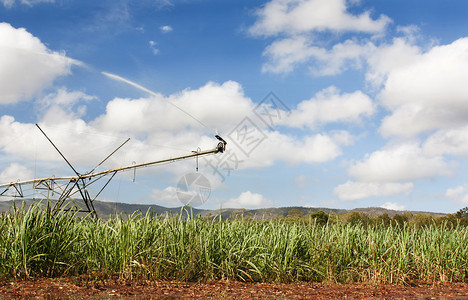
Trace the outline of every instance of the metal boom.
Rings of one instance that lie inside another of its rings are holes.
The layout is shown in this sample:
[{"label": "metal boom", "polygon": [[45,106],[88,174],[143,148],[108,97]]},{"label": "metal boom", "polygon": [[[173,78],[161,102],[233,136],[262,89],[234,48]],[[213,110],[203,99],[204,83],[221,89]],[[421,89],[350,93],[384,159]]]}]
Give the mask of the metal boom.
[{"label": "metal boom", "polygon": [[[47,136],[41,128],[36,124],[37,126],[71,168],[77,176],[49,177],[0,184],[0,196],[7,196],[11,197],[24,198],[24,194],[22,188],[23,185],[32,184],[33,189],[49,200],[50,194],[56,192],[59,196],[54,208],[57,212],[62,206],[66,199],[72,199],[71,197],[77,193],[79,193],[86,206],[85,210],[78,211],[90,213],[96,219],[98,216],[93,203],[118,172],[145,167],[197,157],[211,154],[224,153],[227,142],[217,135],[215,136],[219,141],[215,149],[200,151],[193,151],[189,154],[137,164],[129,165],[98,172],[94,172],[100,165],[125,144],[127,140],[93,169],[91,172],[84,174],[79,174],[73,167],[65,157]],[[111,176],[99,191],[94,198],[91,198],[87,189],[89,186],[107,175]],[[14,195],[8,194],[8,191],[13,191]],[[43,191],[47,192],[46,196]]]}]

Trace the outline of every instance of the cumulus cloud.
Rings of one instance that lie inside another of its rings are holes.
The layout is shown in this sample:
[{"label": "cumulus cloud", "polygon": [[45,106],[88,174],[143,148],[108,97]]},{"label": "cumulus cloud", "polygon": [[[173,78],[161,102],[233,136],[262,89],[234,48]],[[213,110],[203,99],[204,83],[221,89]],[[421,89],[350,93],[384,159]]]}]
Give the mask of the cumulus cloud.
[{"label": "cumulus cloud", "polygon": [[447,154],[462,157],[468,156],[468,126],[463,126],[461,127],[444,130],[440,130],[429,136],[423,145],[423,149],[425,153],[432,155],[440,155]]},{"label": "cumulus cloud", "polygon": [[411,38],[407,36],[403,37],[394,38],[391,44],[383,44],[379,46],[369,46],[369,51],[366,51],[366,60],[368,67],[366,71],[366,80],[375,86],[379,87],[384,83],[387,78],[387,75],[394,71],[404,68],[414,63],[414,61],[419,59],[422,51],[419,47],[411,43]]},{"label": "cumulus cloud", "polygon": [[253,36],[274,36],[278,38],[268,46],[262,54],[269,59],[262,67],[262,72],[281,73],[287,73],[293,71],[297,66],[305,63],[313,74],[318,76],[335,75],[340,73],[349,68],[361,68],[364,59],[375,47],[372,43],[364,41],[360,43],[354,39],[350,39],[342,43],[338,43],[327,49],[320,37],[320,33],[327,32],[341,33],[350,32],[357,34],[382,34],[391,20],[383,15],[376,19],[371,18],[369,12],[356,15],[351,14],[348,10],[347,2],[343,0],[272,0],[257,11],[257,21],[248,29]]},{"label": "cumulus cloud", "polygon": [[347,201],[354,201],[360,199],[378,196],[389,196],[412,192],[413,187],[413,183],[405,183],[383,182],[361,182],[349,181],[336,187],[333,191],[334,194],[338,196],[340,200]]},{"label": "cumulus cloud", "polygon": [[348,172],[356,181],[349,181],[335,188],[334,192],[341,200],[350,201],[376,196],[388,196],[412,192],[413,185],[412,181],[425,178],[432,178],[438,176],[448,176],[453,174],[454,170],[454,165],[446,161],[444,157],[435,153],[426,151],[424,147],[420,147],[417,143],[406,142],[393,144],[382,149],[366,155],[364,159],[354,163],[348,168]]},{"label": "cumulus cloud", "polygon": [[452,200],[465,204],[468,204],[468,184],[463,184],[465,185],[461,185],[454,188],[450,188],[446,190],[445,195],[446,198]]},{"label": "cumulus cloud", "polygon": [[416,143],[401,143],[375,152],[371,154],[366,155],[365,159],[352,165],[349,169],[349,174],[360,181],[369,182],[382,182],[409,181],[424,178],[429,178],[442,175],[443,176],[451,175],[453,171],[453,167],[441,156],[437,156],[427,155]]},{"label": "cumulus cloud", "polygon": [[15,181],[22,180],[27,180],[31,178],[33,178],[33,172],[28,168],[24,166],[17,163],[13,163],[6,167],[0,174],[0,183],[17,182]]},{"label": "cumulus cloud", "polygon": [[[415,27],[410,27],[399,30],[407,36],[393,39],[392,43],[373,47],[366,58],[369,69],[366,74],[367,81],[376,87],[383,87],[377,97],[382,105],[389,111],[389,115],[383,118],[379,131],[385,137],[395,138],[390,145],[365,156],[362,160],[354,163],[347,170],[357,183],[341,185],[337,192],[347,187],[356,189],[356,194],[359,195],[361,184],[400,183],[425,178],[453,175],[455,164],[447,162],[447,155],[465,157],[468,153],[466,118],[468,114],[468,94],[465,88],[464,78],[468,78],[468,38],[463,38],[446,45],[431,46],[425,51],[420,47],[413,44],[415,36]],[[428,138],[420,145],[416,143],[398,141],[397,137],[408,139],[429,132]]]},{"label": "cumulus cloud", "polygon": [[326,56],[327,51],[318,47],[313,46],[311,41],[309,41],[306,37],[296,36],[275,41],[264,49],[263,55],[267,57],[270,60],[262,66],[262,72],[281,73],[288,73],[294,70],[296,66],[304,63],[308,61],[313,57],[322,57]]},{"label": "cumulus cloud", "polygon": [[177,197],[177,190],[175,187],[169,186],[162,190],[157,189],[153,189],[149,197],[151,204],[154,204],[166,207],[178,207],[182,206],[182,204]]},{"label": "cumulus cloud", "polygon": [[267,199],[263,195],[249,191],[241,193],[238,198],[232,198],[223,203],[223,207],[228,208],[255,208],[268,207],[272,205],[272,201]]},{"label": "cumulus cloud", "polygon": [[375,33],[382,32],[389,23],[390,19],[382,14],[376,21],[370,17],[370,13],[367,11],[357,15],[351,14],[348,10],[347,4],[345,0],[272,0],[264,5],[261,9],[257,10],[258,19],[255,23],[248,31],[254,35],[269,36],[281,34],[288,34],[293,35],[315,31],[333,31],[337,32],[350,31],[359,31],[371,33]]},{"label": "cumulus cloud", "polygon": [[[307,163],[311,164],[329,161],[334,159],[342,154],[340,143],[327,134],[323,133],[309,135],[299,138],[280,133],[276,131],[267,132],[267,137],[259,147],[253,151],[247,159],[246,157],[242,165],[244,167],[264,167],[273,165],[276,161],[282,161],[292,164]],[[241,158],[241,153],[237,152]]]},{"label": "cumulus cloud", "polygon": [[86,114],[86,102],[96,100],[96,97],[88,95],[80,91],[69,91],[63,87],[47,95],[37,101],[38,104],[37,109],[40,114],[43,114],[42,119],[43,122],[58,123],[65,122],[71,119],[81,117]]},{"label": "cumulus cloud", "polygon": [[333,46],[330,50],[320,53],[322,55],[315,56],[315,64],[308,67],[314,76],[328,76],[340,74],[348,69],[356,69],[358,70],[362,68],[366,57],[367,57],[374,51],[375,47],[373,43],[366,41],[360,43],[354,40],[347,40],[342,43],[339,43]]},{"label": "cumulus cloud", "polygon": [[70,69],[73,64],[78,64],[78,62],[67,57],[63,54],[49,50],[40,40],[32,35],[23,28],[15,28],[6,23],[0,23],[0,79],[0,104],[14,103],[23,100],[28,100],[50,86],[57,77],[66,75],[70,73]]},{"label": "cumulus cloud", "polygon": [[382,103],[390,110],[391,114],[383,119],[380,131],[384,136],[394,136],[411,137],[421,133],[436,129],[447,129],[464,125],[467,121],[468,111],[468,91],[466,87],[466,78],[468,78],[468,38],[462,38],[447,45],[436,46],[425,53],[419,55],[415,49],[411,50],[400,67],[392,69],[388,72],[384,87],[379,96]]},{"label": "cumulus cloud", "polygon": [[168,25],[163,25],[165,26],[161,26],[160,29],[162,33],[168,33],[172,31],[173,29],[172,27]]},{"label": "cumulus cloud", "polygon": [[2,137],[0,140],[0,149],[4,152],[8,154],[23,158],[29,159],[35,156],[36,147],[32,147],[35,140],[33,132],[35,126],[32,124],[25,124],[15,121],[14,117],[5,115],[0,118],[0,133]]},{"label": "cumulus cloud", "polygon": [[[81,163],[89,165],[97,163],[110,153],[112,147],[116,147],[119,144],[115,137],[96,134],[96,130],[88,126],[83,120],[74,118],[70,119],[57,115],[63,112],[54,109],[53,111],[57,112],[56,118],[49,122],[39,122],[41,127],[54,142],[63,153],[74,163]],[[0,119],[0,133],[3,137],[0,141],[0,148],[3,152],[12,156],[26,161],[31,160],[35,160],[56,161],[63,162],[63,160],[37,128],[34,124],[17,122],[12,116],[2,116]]]},{"label": "cumulus cloud", "polygon": [[[152,98],[129,99],[117,98],[108,102],[105,113],[94,121],[93,125],[107,131],[142,133],[167,131],[178,132],[189,127],[195,130],[204,131],[217,129],[223,132],[231,130],[233,126],[252,111],[254,107],[250,99],[246,97],[240,84],[233,81],[228,81],[222,84],[210,82],[196,90],[187,89],[181,92],[166,97],[160,94],[155,94]],[[172,105],[173,104],[182,109],[184,113]],[[201,126],[198,121],[202,122],[206,127]],[[184,112],[190,112],[191,117]]]},{"label": "cumulus cloud", "polygon": [[281,73],[288,73],[292,71],[297,67],[305,63],[311,73],[315,76],[326,76],[337,75],[348,69],[361,69],[368,56],[374,51],[376,47],[373,43],[367,42],[359,43],[353,40],[346,40],[345,42],[336,44],[330,49],[326,49],[321,45],[314,45],[314,41],[308,37],[300,36],[294,36],[283,39],[276,40],[264,50],[263,55],[269,59],[262,67],[262,72]]},{"label": "cumulus cloud", "polygon": [[[209,178],[214,181],[219,180],[224,181],[234,170],[242,170],[252,168],[269,167],[274,165],[279,162],[284,162],[291,165],[304,164],[317,164],[332,160],[342,154],[341,146],[345,143],[349,143],[351,138],[343,138],[347,133],[340,133],[328,135],[324,133],[307,135],[302,137],[296,137],[284,134],[277,131],[268,131],[263,138],[266,138],[250,151],[245,144],[236,144],[233,139],[225,136],[228,144],[226,153],[215,155],[217,156],[203,159],[203,167],[212,172],[215,178]],[[260,140],[252,139],[253,143]]]},{"label": "cumulus cloud", "polygon": [[340,91],[334,87],[330,87],[319,92],[311,99],[300,102],[297,106],[283,122],[289,126],[294,127],[307,127],[313,129],[318,125],[335,122],[341,122],[356,123],[361,121],[362,117],[367,117],[372,115],[375,111],[375,106],[369,96],[359,91],[351,93],[346,93],[340,94]]},{"label": "cumulus cloud", "polygon": [[[100,137],[99,142],[95,142],[96,136],[92,135],[98,131],[93,129],[84,121],[79,118],[86,114],[86,103],[96,98],[77,91],[68,92],[65,88],[60,88],[55,92],[45,96],[37,101],[38,105],[37,111],[40,125],[53,140],[60,146],[59,148],[70,156],[74,162],[79,163],[94,161],[93,164],[107,155],[101,151],[110,151],[109,148],[105,149],[99,149],[102,145],[109,144],[109,147],[115,147],[116,142],[114,138],[104,137]],[[2,138],[0,141],[0,150],[15,157],[26,161],[34,159],[41,160],[58,161],[62,160],[49,143],[34,124],[17,122],[12,116],[4,115],[0,117],[0,131]],[[85,145],[92,145],[96,147],[93,152]]]},{"label": "cumulus cloud", "polygon": [[[384,83],[390,73],[399,69],[404,68],[418,60],[422,54],[422,48],[415,45],[417,28],[413,26],[398,30],[402,35],[394,38],[389,44],[380,39],[370,39],[357,36],[334,44],[329,38],[325,44],[318,36],[300,35],[295,35],[283,37],[279,37],[266,47],[263,53],[267,60],[262,67],[262,71],[279,74],[293,72],[297,67],[304,66],[315,76],[327,76],[336,75],[350,69],[357,70],[365,69],[366,75],[366,81],[378,89]],[[325,46],[331,42],[331,47]]]}]

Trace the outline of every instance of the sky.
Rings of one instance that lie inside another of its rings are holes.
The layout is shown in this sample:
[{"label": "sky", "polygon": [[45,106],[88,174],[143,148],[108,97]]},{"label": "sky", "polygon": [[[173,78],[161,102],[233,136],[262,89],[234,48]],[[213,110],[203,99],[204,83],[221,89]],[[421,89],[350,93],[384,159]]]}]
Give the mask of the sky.
[{"label": "sky", "polygon": [[[158,160],[216,147],[218,134],[227,141],[227,151],[218,154],[119,173],[99,196],[100,200],[177,207],[181,205],[180,192],[188,178],[201,178],[209,193],[197,205],[201,208],[255,208],[297,206],[338,208],[383,207],[389,209],[453,213],[468,205],[468,5],[466,0],[373,0],[141,0],[0,0],[0,183],[44,177],[74,175],[72,171],[34,124],[38,123],[79,173],[88,172],[130,137],[128,142],[100,166],[98,170]],[[201,184],[193,182],[191,188],[200,188]]]}]

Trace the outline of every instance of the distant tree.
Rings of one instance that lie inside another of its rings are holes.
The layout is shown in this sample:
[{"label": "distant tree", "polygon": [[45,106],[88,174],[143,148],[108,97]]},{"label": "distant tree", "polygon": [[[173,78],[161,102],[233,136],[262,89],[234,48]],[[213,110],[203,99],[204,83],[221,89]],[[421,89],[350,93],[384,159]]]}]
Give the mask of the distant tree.
[{"label": "distant tree", "polygon": [[303,214],[299,209],[295,208],[294,208],[290,210],[289,209],[287,217],[297,218],[301,218],[303,215]]},{"label": "distant tree", "polygon": [[280,221],[284,220],[285,217],[281,214],[273,214],[271,217],[272,220],[276,221]]},{"label": "distant tree", "polygon": [[263,220],[267,220],[272,219],[273,216],[271,212],[269,211],[265,211],[262,215],[261,219]]},{"label": "distant tree", "polygon": [[468,226],[468,207],[467,207],[460,209],[455,215],[458,220],[459,218],[459,221],[460,225],[467,226]]},{"label": "distant tree", "polygon": [[303,217],[303,213],[298,209],[294,208],[294,209],[289,210],[285,219],[285,221],[290,222],[304,222],[305,220]]},{"label": "distant tree", "polygon": [[329,219],[329,215],[322,211],[318,211],[320,212],[316,212],[309,215],[310,219],[318,225],[325,225],[327,224]]},{"label": "distant tree", "polygon": [[389,226],[392,220],[387,213],[384,213],[384,214],[377,216],[374,219],[374,223],[377,225]]},{"label": "distant tree", "polygon": [[237,210],[232,211],[229,217],[229,219],[234,220],[243,220],[243,219],[248,217],[248,214],[246,209],[242,208]]},{"label": "distant tree", "polygon": [[392,220],[392,224],[395,225],[402,226],[409,221],[409,219],[408,215],[405,214],[401,215],[397,214],[393,216]]},{"label": "distant tree", "polygon": [[439,226],[443,226],[444,228],[451,229],[455,227],[460,223],[461,223],[459,218],[457,218],[456,214],[447,214],[449,215],[442,216],[435,218],[435,223]]},{"label": "distant tree", "polygon": [[208,220],[212,220],[213,218],[213,214],[210,212],[208,212],[204,217],[204,219]]},{"label": "distant tree", "polygon": [[458,219],[462,219],[463,218],[468,217],[468,207],[464,207],[466,208],[463,208],[458,211],[457,210],[456,216]]},{"label": "distant tree", "polygon": [[434,219],[431,215],[427,214],[425,214],[419,213],[421,214],[416,214],[409,222],[410,225],[418,227],[427,227],[434,224]]},{"label": "distant tree", "polygon": [[331,224],[344,223],[343,218],[343,216],[334,212],[333,212],[329,214],[328,223]]},{"label": "distant tree", "polygon": [[357,225],[361,225],[366,226],[370,224],[370,217],[364,213],[360,213],[355,211],[350,213],[349,213],[344,216],[345,218],[345,222],[346,224]]}]

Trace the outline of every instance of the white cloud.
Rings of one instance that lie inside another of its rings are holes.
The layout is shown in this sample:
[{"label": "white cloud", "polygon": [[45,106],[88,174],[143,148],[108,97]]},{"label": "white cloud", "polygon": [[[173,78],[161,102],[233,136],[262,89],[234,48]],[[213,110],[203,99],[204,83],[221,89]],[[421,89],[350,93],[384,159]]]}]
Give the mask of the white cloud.
[{"label": "white cloud", "polygon": [[393,71],[398,70],[412,64],[420,57],[421,53],[420,47],[411,44],[409,36],[406,36],[402,38],[394,38],[392,44],[387,45],[385,44],[378,46],[380,47],[374,46],[372,51],[368,51],[366,57],[369,68],[366,73],[366,80],[370,82],[375,86],[379,86],[385,82],[387,75]]},{"label": "white cloud", "polygon": [[348,69],[361,69],[365,58],[369,56],[375,49],[375,44],[366,41],[359,43],[354,40],[346,40],[345,42],[336,44],[329,50],[316,57],[316,65],[309,67],[312,73],[317,76],[327,76],[336,75],[341,73]]},{"label": "white cloud", "polygon": [[407,138],[413,137],[423,132],[439,128],[446,128],[451,125],[453,126],[460,125],[458,120],[460,116],[456,116],[457,112],[446,108],[437,108],[433,106],[421,103],[413,103],[409,102],[392,110],[391,115],[384,117],[379,132],[385,137],[397,136]]},{"label": "white cloud", "polygon": [[392,202],[387,202],[380,206],[383,208],[391,210],[402,211],[406,210],[406,206],[404,205]]},{"label": "white cloud", "polygon": [[151,200],[151,204],[154,204],[166,207],[179,207],[183,205],[179,200],[177,197],[177,190],[175,187],[169,186],[162,190],[154,189],[152,191],[149,197]]},{"label": "white cloud", "polygon": [[437,46],[422,54],[418,55],[416,49],[412,49],[408,52],[407,59],[402,59],[406,62],[397,68],[391,69],[388,73],[384,88],[379,96],[381,102],[393,113],[383,120],[380,132],[385,136],[397,136],[410,137],[426,131],[437,129],[447,129],[464,125],[468,119],[468,91],[466,87],[466,78],[468,78],[468,38],[462,38],[448,45]]},{"label": "white cloud", "polygon": [[314,31],[334,31],[338,32],[349,31],[356,31],[372,33],[382,32],[391,20],[387,17],[382,15],[376,20],[371,19],[369,11],[358,15],[354,15],[348,12],[348,8],[345,0],[272,0],[257,11],[258,20],[248,31],[254,35],[273,36],[271,35],[286,34],[294,35]]},{"label": "white cloud", "polygon": [[345,42],[336,44],[329,50],[322,46],[316,46],[311,38],[303,36],[295,36],[277,40],[267,47],[263,53],[269,60],[262,67],[262,72],[281,73],[288,73],[294,70],[298,66],[306,64],[313,75],[318,76],[327,76],[336,75],[348,69],[361,69],[366,58],[370,56],[376,47],[373,43],[367,42],[359,43],[353,40],[346,40]]},{"label": "white cloud", "polygon": [[336,187],[333,191],[334,194],[338,196],[340,200],[347,201],[354,201],[360,199],[378,196],[389,196],[407,193],[411,192],[413,188],[413,183],[405,183],[383,182],[361,182],[349,181]]},{"label": "white cloud", "polygon": [[297,105],[297,107],[283,122],[289,126],[294,127],[307,127],[313,129],[318,125],[335,122],[349,122],[353,123],[360,122],[362,117],[371,116],[375,110],[375,106],[370,98],[360,91],[349,93],[340,94],[340,91],[334,87],[330,87],[317,93],[312,99],[303,101]]},{"label": "white cloud", "polygon": [[442,175],[448,175],[452,174],[452,167],[446,162],[442,156],[432,156],[425,154],[417,144],[413,143],[405,143],[391,146],[385,149],[366,155],[364,160],[356,163],[349,168],[349,174],[360,181],[369,182],[382,182],[409,181],[424,178],[429,178]]},{"label": "white cloud", "polygon": [[357,139],[361,138],[363,136],[358,137],[353,135],[347,131],[343,130],[334,130],[330,132],[330,136],[335,143],[339,145],[348,146],[353,145]]},{"label": "white cloud", "polygon": [[448,199],[454,200],[461,203],[466,204],[468,204],[468,185],[466,184],[453,188],[450,188],[446,190],[445,197]]},{"label": "white cloud", "polygon": [[[56,1],[54,0],[20,0],[19,3],[26,5],[31,6],[35,5],[39,3],[53,3]],[[10,8],[18,1],[14,0],[2,0],[1,2],[3,3],[6,8]]]},{"label": "white cloud", "polygon": [[151,40],[150,42],[149,40],[149,45],[151,50],[154,55],[160,54],[159,53],[159,49],[157,47],[157,43],[155,41]]},{"label": "white cloud", "polygon": [[47,108],[53,106],[59,106],[68,109],[76,104],[81,101],[89,101],[97,98],[96,97],[90,96],[80,91],[73,91],[69,92],[66,88],[62,87],[57,90],[57,91],[47,95],[43,98],[39,100],[40,106]]},{"label": "white cloud", "polygon": [[[166,97],[157,93],[152,98],[129,99],[117,98],[107,103],[106,113],[95,120],[93,126],[108,131],[138,133],[169,132],[177,134],[188,128],[196,131],[217,130],[221,132],[229,132],[241,119],[250,114],[254,107],[250,99],[245,96],[241,86],[236,82],[228,81],[222,84],[210,82],[196,90],[187,89],[181,92]],[[172,104],[191,114],[192,118],[172,105]],[[206,128],[199,124],[198,120],[203,123]]]},{"label": "white cloud", "polygon": [[[426,53],[416,56],[415,53],[411,55],[413,62],[392,70],[381,94],[382,102],[389,107],[393,107],[412,101],[433,104],[438,104],[443,100],[451,105],[465,104],[467,92],[463,85],[468,72],[466,67],[468,63],[468,38],[461,38],[448,45],[435,46]],[[423,99],[419,98],[423,95]]]},{"label": "white cloud", "polygon": [[[298,137],[267,129],[265,124],[256,119],[258,129],[264,140],[247,156],[233,140],[238,138],[233,130],[245,116],[256,118],[253,113],[255,106],[244,94],[241,86],[235,82],[229,81],[222,84],[211,83],[194,90],[187,90],[168,96],[157,94],[149,98],[131,99],[117,98],[107,103],[106,112],[90,122],[80,119],[86,111],[86,103],[94,98],[81,92],[72,92],[62,89],[43,98],[38,122],[45,131],[73,164],[82,164],[86,171],[105,157],[128,137],[133,138],[125,147],[125,151],[120,151],[110,158],[103,167],[113,167],[130,164],[134,161],[143,162],[189,153],[199,147],[204,150],[216,147],[217,141],[212,135],[205,135],[209,129],[214,134],[215,128],[228,142],[229,154],[236,154],[239,160],[234,169],[271,166],[278,161],[294,164],[305,163],[319,163],[331,160],[342,154],[341,146],[351,145],[355,139],[349,132],[340,130],[324,133],[310,134]],[[5,153],[26,160],[34,158],[58,162],[63,161],[33,124],[20,123],[10,116],[0,117],[1,150]],[[173,106],[169,102],[188,112],[208,127],[204,127]],[[166,167],[171,173],[179,173],[173,168]]]},{"label": "white cloud", "polygon": [[42,114],[42,121],[47,123],[50,122],[51,124],[56,123],[67,122],[68,120],[83,116],[86,114],[86,106],[82,103],[97,99],[95,97],[88,95],[80,91],[68,91],[62,87],[55,92],[49,94],[36,102],[39,104],[37,107],[38,114]]},{"label": "white cloud", "polygon": [[33,171],[28,168],[22,165],[16,163],[12,163],[0,173],[0,183],[4,183],[15,182],[19,180],[27,180],[33,178]]},{"label": "white cloud", "polygon": [[263,55],[268,57],[269,61],[263,65],[262,72],[281,73],[288,73],[294,70],[297,65],[302,64],[308,61],[313,57],[321,57],[326,56],[326,50],[311,45],[312,43],[306,37],[300,36],[294,36],[296,37],[287,38],[275,41],[264,50]]},{"label": "white cloud", "polygon": [[314,76],[329,76],[339,74],[349,69],[361,70],[366,66],[366,80],[374,86],[379,87],[384,83],[390,73],[414,63],[422,54],[421,48],[414,45],[416,39],[415,34],[417,27],[411,26],[399,30],[403,36],[394,38],[391,44],[383,43],[379,40],[359,37],[353,37],[342,42],[334,44],[328,48],[324,42],[317,36],[295,35],[277,39],[264,50],[263,55],[269,59],[262,67],[262,72],[281,73],[288,73],[300,66],[306,66]]},{"label": "white cloud", "polygon": [[224,208],[261,208],[268,207],[272,205],[272,201],[268,200],[263,195],[256,193],[252,193],[250,190],[245,192],[241,193],[239,197],[230,199],[222,203]]},{"label": "white cloud", "polygon": [[[370,34],[382,34],[391,20],[385,16],[380,16],[378,20],[373,20],[368,11],[358,15],[349,14],[346,0],[272,0],[257,11],[258,21],[248,29],[253,36],[277,36],[278,38],[266,48],[263,54],[269,59],[262,67],[262,72],[281,73],[287,73],[293,71],[297,66],[306,64],[312,73],[317,76],[336,75],[348,68],[361,68],[364,58],[376,47],[371,43],[364,41],[360,43],[355,41],[359,38],[350,39],[342,43],[335,44],[329,49],[325,48],[325,44],[320,38],[320,33],[329,31],[337,33],[348,32]],[[328,36],[327,41],[331,43]]]},{"label": "white cloud", "polygon": [[[0,149],[6,153],[12,155],[22,158],[29,159],[36,156],[36,147],[33,147],[35,140],[33,130],[34,132],[35,126],[32,124],[25,124],[18,122],[11,116],[3,115],[5,116],[0,117],[0,133],[2,137],[0,140]],[[39,159],[43,159],[42,155]]]},{"label": "white cloud", "polygon": [[327,134],[318,134],[297,138],[274,131],[267,133],[267,138],[250,154],[249,158],[244,160],[241,166],[246,167],[271,166],[277,161],[283,161],[292,164],[307,163],[311,164],[329,161],[341,155],[342,153],[339,143]]},{"label": "white cloud", "polygon": [[[57,112],[56,118],[46,122],[39,122],[40,126],[54,143],[73,165],[78,168],[81,173],[88,171],[101,161],[121,144],[126,138],[105,133],[90,126],[84,121],[73,117],[69,119],[58,115],[64,111],[52,109],[49,113]],[[58,167],[56,163],[65,168],[51,170],[45,176],[55,175],[60,176],[70,175],[70,170],[66,165],[62,158],[34,124],[20,123],[10,116],[1,116],[0,121],[0,133],[2,137],[0,141],[0,149],[12,159],[21,159],[25,163],[33,161],[38,163],[49,162],[56,164],[51,168]],[[145,157],[144,154],[153,154],[152,159],[166,153],[169,149],[160,149],[154,150],[155,147],[145,146],[144,148],[138,140],[132,140],[132,144],[126,145],[125,151],[119,152],[108,160],[105,166],[115,167],[124,164],[130,165],[135,158]],[[146,150],[139,153],[139,149]]]},{"label": "white cloud", "polygon": [[49,50],[40,40],[29,33],[23,28],[17,29],[6,23],[0,23],[0,104],[14,103],[23,100],[28,100],[32,97],[51,85],[57,77],[66,75],[70,73],[71,64],[78,64],[78,62],[68,58],[63,54]]},{"label": "white cloud", "polygon": [[439,155],[448,154],[457,156],[464,157],[468,156],[468,125],[461,127],[452,129],[444,130],[440,130],[431,135],[425,142],[423,146],[424,152],[433,155]]},{"label": "white cloud", "polygon": [[[292,165],[305,163],[308,164],[316,164],[332,160],[341,155],[342,153],[340,145],[350,142],[351,137],[345,137],[346,133],[328,135],[324,133],[300,137],[301,138],[288,135],[275,131],[265,131],[265,135],[263,140],[253,138],[244,143],[236,143],[237,135],[223,137],[227,140],[227,151],[223,154],[218,154],[217,157],[202,159],[203,167],[215,173],[217,177],[223,179],[234,170],[274,166],[277,162],[284,162]],[[255,147],[249,147],[248,143],[252,143]],[[210,164],[204,164],[207,159]]]},{"label": "white cloud", "polygon": [[172,27],[168,25],[163,25],[165,26],[161,26],[160,29],[162,33],[168,33],[172,31],[173,29]]}]

